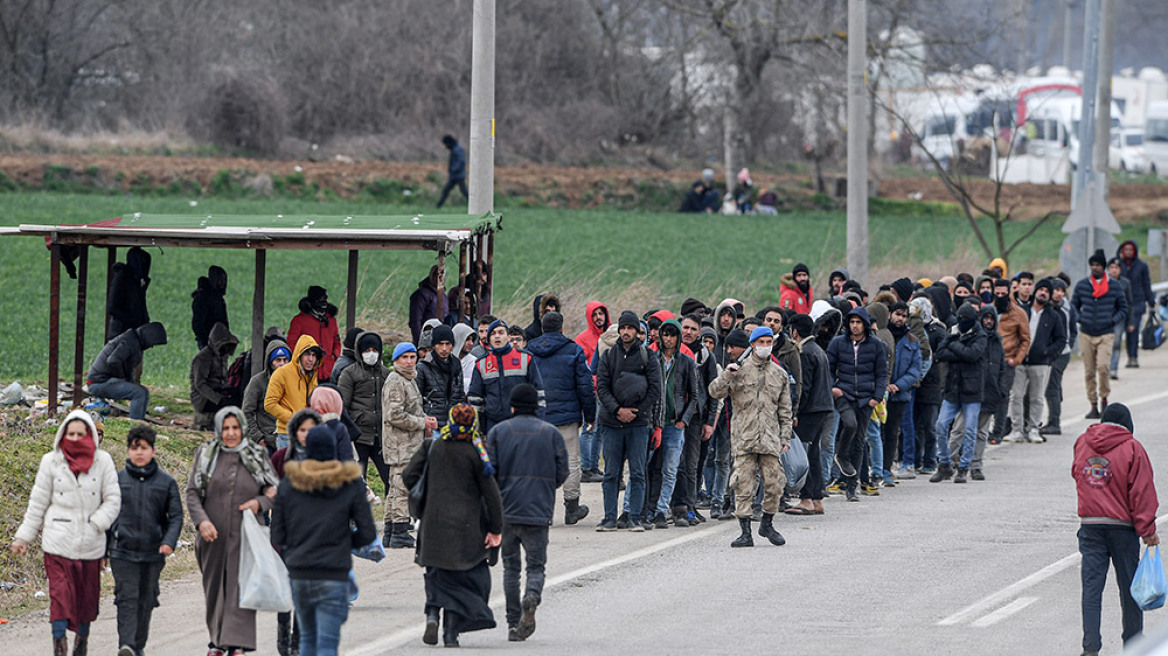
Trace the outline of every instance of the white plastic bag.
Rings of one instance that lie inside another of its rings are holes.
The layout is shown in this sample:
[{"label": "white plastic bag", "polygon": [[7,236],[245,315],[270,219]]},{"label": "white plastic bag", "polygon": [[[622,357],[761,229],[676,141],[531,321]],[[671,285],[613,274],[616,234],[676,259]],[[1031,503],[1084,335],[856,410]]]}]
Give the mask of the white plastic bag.
[{"label": "white plastic bag", "polygon": [[285,565],[272,546],[269,528],[260,526],[253,512],[244,510],[242,521],[242,537],[239,576],[240,597],[239,606],[244,609],[275,612],[291,612],[294,608],[289,576]]}]

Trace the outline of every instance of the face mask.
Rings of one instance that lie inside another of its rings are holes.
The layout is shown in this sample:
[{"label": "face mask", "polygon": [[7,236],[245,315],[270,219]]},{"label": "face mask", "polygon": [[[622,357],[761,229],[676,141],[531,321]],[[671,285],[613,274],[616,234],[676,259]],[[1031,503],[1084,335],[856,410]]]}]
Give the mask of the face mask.
[{"label": "face mask", "polygon": [[379,354],[375,352],[367,352],[362,354],[362,359],[366,365],[375,365],[379,360]]},{"label": "face mask", "polygon": [[1009,296],[1005,296],[1003,297],[995,297],[994,302],[995,309],[1000,313],[1008,312],[1010,304]]},{"label": "face mask", "polygon": [[994,298],[992,292],[987,290],[983,290],[979,295],[981,299],[983,304],[992,303]]},{"label": "face mask", "polygon": [[972,329],[976,323],[976,319],[971,318],[969,319],[962,319],[958,321],[958,327],[961,332],[966,332]]},{"label": "face mask", "polygon": [[764,360],[770,357],[772,349],[771,345],[766,347],[754,347],[754,353],[759,359]]}]

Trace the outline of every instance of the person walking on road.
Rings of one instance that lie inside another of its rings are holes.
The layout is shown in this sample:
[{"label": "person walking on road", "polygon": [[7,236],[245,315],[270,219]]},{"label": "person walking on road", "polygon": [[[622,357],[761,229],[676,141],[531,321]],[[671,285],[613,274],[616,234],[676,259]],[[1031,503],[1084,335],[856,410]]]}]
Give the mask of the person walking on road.
[{"label": "person walking on road", "polygon": [[1141,320],[1146,307],[1150,313],[1155,311],[1155,296],[1151,287],[1149,270],[1147,264],[1139,258],[1138,244],[1128,239],[1119,246],[1119,261],[1123,275],[1130,283],[1132,298],[1129,324],[1135,328],[1126,334],[1126,347],[1128,358],[1126,368],[1139,368],[1138,355]]},{"label": "person walking on road", "polygon": [[1113,330],[1115,325],[1126,320],[1128,309],[1122,286],[1118,281],[1110,278],[1106,271],[1106,258],[1101,248],[1089,257],[1090,274],[1075,285],[1072,301],[1072,308],[1078,320],[1087,396],[1091,407],[1086,419],[1099,419],[1101,410],[1106,408],[1110,391],[1109,364],[1113,342]]},{"label": "person walking on road", "polygon": [[441,208],[445,203],[450,192],[456,187],[460,190],[465,198],[469,199],[466,181],[467,175],[467,158],[465,150],[452,135],[446,134],[442,139],[443,145],[449,150],[448,171],[448,179],[442,191],[436,207]]},{"label": "person walking on road", "polygon": [[1078,532],[1079,550],[1082,556],[1081,574],[1082,596],[1083,656],[1097,656],[1102,646],[1101,629],[1102,596],[1110,563],[1114,564],[1122,609],[1123,640],[1125,645],[1143,633],[1143,613],[1133,598],[1130,589],[1140,556],[1139,539],[1149,546],[1159,545],[1160,541],[1155,523],[1158,503],[1150,460],[1142,444],[1133,437],[1134,426],[1129,409],[1123,403],[1110,404],[1103,412],[1100,423],[1091,426],[1076,440],[1071,472],[1076,484],[1080,525]]},{"label": "person walking on road", "polygon": [[829,367],[833,380],[832,392],[839,417],[835,461],[845,482],[845,493],[848,501],[858,501],[857,490],[860,468],[863,464],[865,441],[872,412],[883,397],[888,381],[888,357],[883,342],[873,334],[874,328],[867,312],[863,307],[856,307],[847,314],[847,332],[832,339],[827,349]]}]

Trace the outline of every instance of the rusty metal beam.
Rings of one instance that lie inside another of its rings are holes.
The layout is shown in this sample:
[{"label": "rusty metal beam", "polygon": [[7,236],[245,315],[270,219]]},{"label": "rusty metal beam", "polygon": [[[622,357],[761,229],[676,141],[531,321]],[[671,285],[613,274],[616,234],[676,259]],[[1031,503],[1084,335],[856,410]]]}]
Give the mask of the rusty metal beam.
[{"label": "rusty metal beam", "polygon": [[356,316],[357,296],[358,271],[359,253],[357,250],[349,250],[348,265],[348,275],[346,291],[346,330],[350,330],[355,327]]},{"label": "rusty metal beam", "polygon": [[251,331],[251,346],[252,352],[251,375],[253,376],[263,371],[267,364],[264,354],[264,305],[266,274],[266,250],[258,249],[255,252],[255,267]]},{"label": "rusty metal beam", "polygon": [[60,306],[60,244],[54,242],[50,247],[50,267],[49,328],[48,403],[47,414],[53,418],[57,412],[59,385],[59,340]]},{"label": "rusty metal beam", "polygon": [[75,342],[74,362],[73,395],[74,408],[79,407],[85,395],[82,389],[83,375],[85,368],[85,347],[88,275],[88,264],[89,246],[80,246],[78,265]]}]

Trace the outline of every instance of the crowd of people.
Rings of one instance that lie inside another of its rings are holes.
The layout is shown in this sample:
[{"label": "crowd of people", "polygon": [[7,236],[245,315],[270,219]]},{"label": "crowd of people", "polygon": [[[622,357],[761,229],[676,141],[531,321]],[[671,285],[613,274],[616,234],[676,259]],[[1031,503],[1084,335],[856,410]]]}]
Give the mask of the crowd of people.
[{"label": "crowd of people", "polygon": [[[641,532],[699,525],[711,519],[739,522],[731,548],[753,547],[755,535],[776,546],[785,544],[775,515],[823,515],[829,495],[854,503],[921,476],[933,483],[986,480],[985,448],[1005,440],[1040,444],[1060,432],[1065,370],[1077,341],[1084,360],[1089,415],[1109,427],[1083,454],[1131,441],[1131,414],[1108,400],[1121,340],[1127,339],[1127,367],[1138,367],[1138,326],[1145,307],[1155,308],[1148,272],[1131,241],[1109,263],[1100,250],[1090,258],[1090,275],[1072,284],[1065,274],[1040,278],[995,259],[981,274],[893,280],[870,292],[843,267],[830,272],[826,294],[813,293],[810,268],[798,263],[779,283],[778,304],[749,313],[745,303],[729,297],[711,307],[691,297],[678,308],[613,313],[599,300],[584,307],[585,328],[573,338],[564,334],[564,309],[555,293],[537,296],[525,329],[489,314],[473,299],[460,316],[445,311],[440,270],[432,270],[410,302],[411,340],[394,344],[387,362],[382,335],[352,327],[342,340],[326,290],[310,286],[287,332],[270,328],[264,341],[229,365],[237,343],[218,307],[227,276],[213,267],[194,295],[196,307],[210,307],[191,324],[200,350],[191,367],[191,402],[214,434],[196,453],[184,495],[206,598],[209,656],[232,656],[257,649],[254,611],[239,607],[239,574],[242,513],[271,518],[273,544],[287,564],[296,611],[279,616],[276,644],[280,656],[335,654],[349,605],[358,592],[349,554],[377,540],[390,549],[412,549],[425,570],[425,643],[458,646],[458,634],[493,627],[489,566],[502,559],[509,640],[525,641],[534,631],[558,489],[567,527],[591,515],[581,500],[582,483],[600,483],[604,505],[595,530]],[[75,410],[61,423],[53,450],[44,457],[13,551],[23,554],[40,532],[50,584],[54,654],[67,653],[66,630],[77,632],[73,656],[85,656],[89,623],[96,617],[100,558],[109,552],[117,585],[119,656],[142,656],[164,559],[175,547],[183,512],[176,484],[154,461],[154,432],[143,423],[129,432],[127,465],[120,473],[100,446],[101,432],[88,413]],[[145,400],[135,395],[144,349],[167,343],[164,329],[146,317],[111,339],[88,372],[91,395],[131,399],[131,416],[140,417]],[[1131,505],[1081,502],[1093,484],[1085,478],[1079,490],[1084,523],[1119,525],[1155,541],[1155,525],[1141,519],[1133,529]],[[370,460],[386,491],[381,500],[364,481]],[[1093,567],[1115,546],[1109,533],[1094,553]],[[375,532],[371,506],[385,502],[381,536]],[[263,371],[243,380],[252,356],[264,358]],[[1136,623],[1125,604],[1125,638]]]}]

